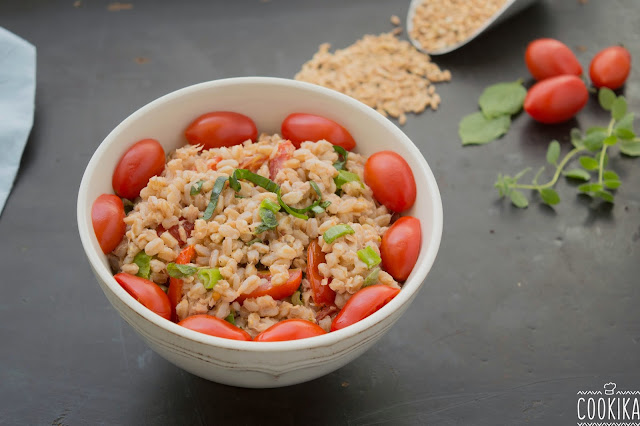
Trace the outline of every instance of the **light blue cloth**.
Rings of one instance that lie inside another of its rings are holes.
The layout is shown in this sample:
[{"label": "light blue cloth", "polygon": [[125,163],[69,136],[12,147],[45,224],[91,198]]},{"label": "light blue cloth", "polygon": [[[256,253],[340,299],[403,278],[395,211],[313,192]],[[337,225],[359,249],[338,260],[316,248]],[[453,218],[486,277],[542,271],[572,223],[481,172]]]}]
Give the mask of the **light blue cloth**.
[{"label": "light blue cloth", "polygon": [[36,50],[34,46],[6,30],[0,27],[0,214],[1,214],[12,187],[33,122],[35,99]]}]

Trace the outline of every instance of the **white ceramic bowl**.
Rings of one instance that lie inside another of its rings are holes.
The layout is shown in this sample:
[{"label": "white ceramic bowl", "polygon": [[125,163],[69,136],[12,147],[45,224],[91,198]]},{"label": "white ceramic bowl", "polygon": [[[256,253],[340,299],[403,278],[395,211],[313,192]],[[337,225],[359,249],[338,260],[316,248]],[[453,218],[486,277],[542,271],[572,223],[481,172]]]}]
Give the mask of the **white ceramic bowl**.
[{"label": "white ceramic bowl", "polygon": [[[377,341],[397,321],[416,295],[436,257],[442,233],[442,205],[436,181],[424,158],[408,137],[386,118],[367,106],[343,94],[317,86],[291,80],[260,77],[246,77],[220,80],[194,85],[163,96],[136,111],[115,128],[102,142],[88,164],[79,189],[77,212],[80,237],[91,267],[105,295],[120,314],[157,353],[176,365],[196,375],[217,382],[236,386],[261,388],[285,386],[310,380],[332,372],[356,358]],[[292,112],[304,112],[318,114],[339,122],[350,131],[357,142],[357,152],[368,156],[380,150],[392,150],[402,155],[412,168],[418,189],[416,203],[406,214],[419,218],[422,225],[421,251],[416,266],[400,292],[391,302],[369,317],[347,328],[310,339],[282,342],[248,342],[229,340],[206,335],[179,326],[149,311],[117,284],[109,268],[106,256],[102,253],[92,228],[90,214],[92,202],[102,193],[112,193],[111,178],[117,161],[134,142],[144,138],[156,138],[168,153],[186,143],[182,132],[194,118],[204,113],[217,110],[230,110],[246,114],[254,120],[260,132],[279,133],[281,121]]]}]

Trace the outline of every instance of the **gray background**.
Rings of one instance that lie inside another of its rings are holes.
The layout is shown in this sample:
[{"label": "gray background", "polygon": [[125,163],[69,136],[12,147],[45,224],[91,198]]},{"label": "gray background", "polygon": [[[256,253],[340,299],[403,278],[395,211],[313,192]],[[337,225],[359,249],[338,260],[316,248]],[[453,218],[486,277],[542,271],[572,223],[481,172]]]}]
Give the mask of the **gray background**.
[{"label": "gray background", "polygon": [[[193,83],[225,77],[256,75],[292,77],[323,41],[344,48],[365,34],[391,30],[389,16],[405,16],[409,1],[176,1],[133,1],[134,9],[109,13],[106,2],[85,0],[79,9],[71,1],[1,1],[0,25],[32,42],[38,49],[37,105],[34,126],[16,183],[0,222],[0,340],[0,424],[202,424],[206,423],[251,424],[273,421],[282,424],[571,424],[576,421],[576,392],[616,381],[619,389],[640,389],[639,249],[640,245],[640,160],[613,157],[611,163],[624,179],[613,208],[576,196],[574,185],[562,181],[557,188],[564,201],[554,210],[534,203],[526,210],[518,210],[498,198],[492,187],[498,171],[513,173],[526,165],[541,166],[549,139],[559,138],[566,153],[570,127],[607,123],[607,117],[592,99],[576,121],[554,126],[538,125],[525,115],[518,116],[506,137],[485,147],[461,148],[456,127],[460,117],[473,111],[482,88],[494,82],[529,78],[522,57],[527,42],[542,35],[559,38],[576,50],[584,68],[600,48],[622,42],[630,48],[637,68],[640,55],[640,5],[637,0],[542,1],[459,51],[435,60],[453,72],[453,82],[437,85],[443,100],[440,110],[410,117],[403,129],[425,155],[439,183],[444,204],[445,228],[439,255],[425,285],[406,315],[376,346],[350,365],[310,383],[275,390],[246,390],[210,383],[180,370],[150,351],[109,305],[90,272],[76,231],[75,202],[81,175],[93,151],[112,128],[133,111],[161,95]],[[624,90],[633,111],[640,112],[640,85],[636,68]],[[136,57],[149,58],[149,63],[137,64]]]}]

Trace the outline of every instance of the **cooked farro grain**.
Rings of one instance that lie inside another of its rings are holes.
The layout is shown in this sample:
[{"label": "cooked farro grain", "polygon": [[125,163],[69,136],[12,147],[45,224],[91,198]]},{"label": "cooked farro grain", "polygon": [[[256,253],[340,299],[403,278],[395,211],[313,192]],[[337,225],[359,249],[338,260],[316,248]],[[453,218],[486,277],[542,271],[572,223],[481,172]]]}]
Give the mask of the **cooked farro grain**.
[{"label": "cooked farro grain", "polygon": [[456,44],[465,40],[471,36],[498,11],[504,6],[507,0],[431,0],[423,1],[416,7],[412,22],[413,25],[409,35],[420,44],[422,48],[428,51],[437,51]]},{"label": "cooked farro grain", "polygon": [[[318,198],[308,181],[315,180],[322,193],[322,198],[331,202],[326,211],[306,220],[289,215],[282,211],[276,213],[277,227],[259,235],[260,241],[256,242],[255,229],[262,221],[258,211],[261,203],[265,198],[277,203],[276,195],[246,181],[240,181],[241,189],[237,195],[228,185],[222,192],[210,221],[202,219],[215,182],[219,176],[229,176],[245,159],[261,154],[265,161],[257,170],[258,175],[270,177],[269,160],[276,154],[279,144],[288,142],[275,135],[262,135],[256,143],[248,141],[241,145],[205,150],[200,146],[187,145],[169,154],[164,173],[150,179],[125,221],[127,228],[124,240],[109,256],[114,272],[139,273],[133,258],[142,250],[154,258],[150,261],[150,279],[161,286],[168,282],[167,263],[173,262],[186,245],[194,246],[196,260],[190,265],[202,268],[218,268],[222,278],[210,289],[205,288],[205,282],[196,274],[183,278],[182,298],[175,309],[179,320],[198,314],[208,314],[223,319],[233,313],[236,324],[254,336],[282,319],[299,318],[315,322],[328,331],[337,310],[325,311],[315,320],[322,307],[315,305],[309,282],[304,277],[300,287],[302,305],[294,305],[290,297],[276,301],[269,295],[242,299],[266,282],[265,274],[270,274],[271,285],[281,285],[289,279],[289,270],[296,268],[306,270],[307,246],[318,239],[327,261],[318,267],[325,283],[337,293],[336,304],[339,309],[361,287],[368,272],[367,266],[358,259],[357,251],[370,245],[378,253],[382,235],[390,224],[391,215],[385,207],[376,202],[369,187],[353,182],[343,186],[341,195],[337,195],[333,177],[338,174],[333,165],[338,157],[329,141],[303,142],[273,179],[280,185],[283,200],[293,207],[305,207]],[[349,224],[355,232],[328,244],[322,238],[322,232],[339,223]],[[346,166],[348,171],[363,176],[365,157],[350,152]],[[398,288],[398,284],[387,273],[380,273],[380,283]],[[191,196],[191,186],[200,180],[204,181],[200,193]],[[215,169],[210,168],[211,160],[217,156],[222,158]]]},{"label": "cooked farro grain", "polygon": [[367,35],[349,47],[329,53],[330,45],[325,43],[320,46],[318,51],[311,60],[304,64],[295,79],[320,85],[339,91],[357,99],[383,114],[398,118],[399,124],[405,124],[407,112],[419,113],[428,107],[436,110],[441,102],[440,96],[435,91],[433,83],[451,80],[451,74],[448,70],[442,71],[430,58],[413,47],[409,42],[398,39],[392,32],[379,35]]}]

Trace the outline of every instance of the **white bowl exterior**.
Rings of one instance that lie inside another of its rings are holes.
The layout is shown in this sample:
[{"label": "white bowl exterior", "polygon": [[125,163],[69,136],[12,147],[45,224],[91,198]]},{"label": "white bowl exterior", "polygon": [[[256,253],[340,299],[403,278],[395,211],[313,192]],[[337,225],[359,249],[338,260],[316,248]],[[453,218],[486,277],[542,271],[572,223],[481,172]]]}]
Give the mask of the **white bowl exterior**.
[{"label": "white bowl exterior", "polygon": [[[78,226],[84,248],[94,273],[106,296],[119,313],[144,339],[157,352],[171,362],[192,373],[216,382],[245,387],[277,387],[303,382],[331,372],[356,358],[380,338],[406,310],[430,269],[438,250],[442,231],[442,206],[436,182],[423,156],[408,138],[391,122],[369,107],[342,94],[317,86],[290,80],[260,77],[248,77],[214,81],[185,88],[165,96],[136,111],[108,135],[94,154],[84,174],[78,197]],[[146,138],[156,138],[168,153],[186,143],[182,132],[194,118],[204,113],[218,110],[237,111],[254,119],[260,133],[279,133],[282,120],[290,113],[299,112],[318,114],[339,122],[350,131],[357,143],[357,152],[367,156],[382,150],[393,150],[405,158],[413,171],[418,190],[415,206],[407,214],[419,218],[422,226],[422,247],[417,263],[398,296],[378,312],[345,329],[322,336],[298,341],[264,343],[235,341],[208,336],[183,328],[152,313],[132,298],[117,284],[110,271],[106,257],[101,251],[91,225],[90,212],[93,201],[102,193],[112,193],[111,175],[119,158],[135,141]]]}]

